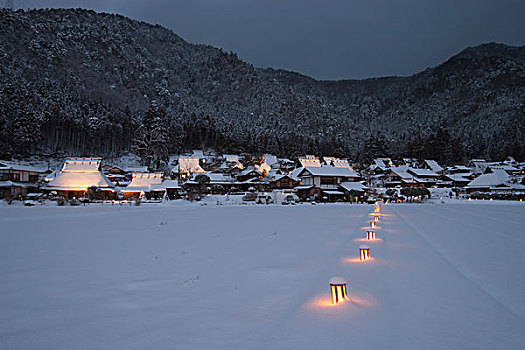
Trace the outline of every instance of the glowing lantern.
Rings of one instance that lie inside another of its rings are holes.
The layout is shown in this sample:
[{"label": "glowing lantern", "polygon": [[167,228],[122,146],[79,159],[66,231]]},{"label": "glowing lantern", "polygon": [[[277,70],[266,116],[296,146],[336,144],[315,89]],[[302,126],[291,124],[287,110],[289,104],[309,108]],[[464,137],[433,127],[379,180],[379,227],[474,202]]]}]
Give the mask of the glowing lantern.
[{"label": "glowing lantern", "polygon": [[367,245],[362,245],[359,247],[360,255],[360,259],[361,261],[365,261],[369,259],[370,259],[370,247]]},{"label": "glowing lantern", "polygon": [[375,240],[375,231],[373,230],[367,230],[367,239],[370,240]]},{"label": "glowing lantern", "polygon": [[379,221],[379,215],[374,215],[374,221],[377,222]]},{"label": "glowing lantern", "polygon": [[375,221],[370,221],[370,228],[374,229],[375,227],[376,229],[376,225]]},{"label": "glowing lantern", "polygon": [[329,282],[331,290],[332,301],[333,305],[341,302],[348,298],[347,293],[347,284],[346,280],[342,277],[332,277]]}]

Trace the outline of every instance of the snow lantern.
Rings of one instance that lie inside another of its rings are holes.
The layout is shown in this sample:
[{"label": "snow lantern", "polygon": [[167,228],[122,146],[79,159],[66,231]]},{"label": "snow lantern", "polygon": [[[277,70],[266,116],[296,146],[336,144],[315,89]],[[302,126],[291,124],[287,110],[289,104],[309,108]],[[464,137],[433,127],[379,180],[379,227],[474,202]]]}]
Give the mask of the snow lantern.
[{"label": "snow lantern", "polygon": [[374,221],[377,222],[379,221],[379,215],[377,215],[377,212],[375,216],[374,214]]},{"label": "snow lantern", "polygon": [[367,239],[370,240],[375,240],[375,231],[373,230],[367,230]]},{"label": "snow lantern", "polygon": [[374,221],[370,221],[370,228],[375,229],[376,227],[376,222]]},{"label": "snow lantern", "polygon": [[329,284],[330,284],[332,300],[332,304],[336,304],[341,302],[348,298],[347,293],[347,286],[346,288],[347,283],[345,279],[342,277],[337,276],[330,279]]},{"label": "snow lantern", "polygon": [[365,261],[369,259],[370,259],[370,247],[367,245],[362,245],[359,247],[360,255],[360,259],[361,261]]}]

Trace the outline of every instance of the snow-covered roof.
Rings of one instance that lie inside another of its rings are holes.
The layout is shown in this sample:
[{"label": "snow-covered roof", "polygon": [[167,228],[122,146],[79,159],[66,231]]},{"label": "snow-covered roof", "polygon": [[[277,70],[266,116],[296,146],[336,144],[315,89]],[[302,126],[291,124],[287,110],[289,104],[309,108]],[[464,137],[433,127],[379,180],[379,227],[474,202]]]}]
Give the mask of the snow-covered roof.
[{"label": "snow-covered roof", "polygon": [[66,160],[62,169],[57,175],[46,187],[47,189],[56,190],[79,190],[77,191],[87,190],[89,187],[94,186],[101,188],[109,188],[113,187],[112,182],[99,170],[101,159],[99,158],[71,158]]},{"label": "snow-covered roof", "polygon": [[14,170],[32,172],[40,173],[44,172],[44,170],[31,166],[14,163],[13,162],[3,161],[0,160],[0,169],[7,170]]},{"label": "snow-covered roof", "polygon": [[339,184],[341,187],[348,191],[360,191],[358,192],[364,191],[370,189],[366,186],[361,182],[354,181],[356,182],[343,182]]},{"label": "snow-covered roof", "polygon": [[38,186],[35,183],[31,182],[15,182],[8,180],[6,181],[0,181],[0,188],[13,187],[21,187],[23,188],[34,187]]},{"label": "snow-covered roof", "polygon": [[251,172],[255,172],[257,175],[261,175],[261,172],[258,170],[253,166],[249,166],[242,171],[237,174],[238,178],[240,176],[244,176],[250,174]]},{"label": "snow-covered roof", "polygon": [[328,165],[329,165],[340,168],[347,168],[352,169],[350,165],[346,159],[342,159],[333,157],[323,157],[324,162]]},{"label": "snow-covered roof", "polygon": [[162,184],[163,173],[132,173],[132,180],[128,186],[121,189],[121,191],[126,192],[138,192],[147,191],[151,190],[153,186]]},{"label": "snow-covered roof", "polygon": [[223,158],[224,158],[226,162],[239,162],[239,157],[238,155],[228,154],[223,154]]},{"label": "snow-covered roof", "polygon": [[434,160],[424,160],[424,162],[430,169],[432,171],[436,173],[445,170]]},{"label": "snow-covered roof", "polygon": [[178,165],[171,170],[176,173],[205,173],[204,169],[200,166],[198,157],[190,157],[180,156],[178,160]]},{"label": "snow-covered roof", "polygon": [[222,173],[208,173],[208,172],[204,174],[204,175],[208,176],[210,180],[210,184],[227,184],[235,182],[235,180],[231,175]]},{"label": "snow-covered roof", "polygon": [[[179,185],[177,180],[166,180],[159,184],[155,184],[151,185],[149,190],[152,191],[164,191],[167,189],[181,189],[181,186]],[[125,187],[123,190],[125,193]]]},{"label": "snow-covered roof", "polygon": [[406,171],[409,169],[408,166],[398,166],[400,167],[391,168],[391,173],[393,173],[397,175],[403,179],[413,179],[414,176]]},{"label": "snow-covered roof", "polygon": [[505,170],[501,169],[493,169],[492,173],[483,174],[478,177],[470,182],[467,186],[469,188],[488,188],[493,187],[504,184],[510,180],[510,177]]},{"label": "snow-covered roof", "polygon": [[451,167],[446,168],[448,172],[452,172],[467,173],[470,173],[472,169],[466,166],[460,165],[455,165]]},{"label": "snow-covered roof", "polygon": [[240,169],[244,169],[244,165],[239,161],[239,157],[238,155],[224,154],[222,157],[226,160],[221,164],[220,168],[225,169],[235,168],[236,167]]},{"label": "snow-covered roof", "polygon": [[411,173],[418,177],[439,177],[439,174],[437,174],[433,171],[428,169],[410,168],[406,170],[408,171],[406,172]]},{"label": "snow-covered roof", "polygon": [[346,177],[359,177],[359,175],[354,171],[350,169],[346,168],[339,168],[331,166],[326,166],[324,167],[305,167],[299,172],[298,176],[301,176],[304,172],[308,172],[314,176],[325,176]]},{"label": "snow-covered roof", "polygon": [[298,159],[301,165],[301,167],[321,167],[321,163],[318,157],[311,155],[307,155],[303,157],[301,157]]},{"label": "snow-covered roof", "polygon": [[61,172],[76,173],[96,173],[100,171],[101,158],[68,158],[64,163]]},{"label": "snow-covered roof", "polygon": [[299,176],[298,176],[300,172],[305,168],[303,167],[299,167],[294,169],[293,169],[290,174],[293,180],[298,181],[299,181]]},{"label": "snow-covered roof", "polygon": [[268,164],[270,167],[275,164],[278,163],[278,160],[276,156],[275,155],[267,154],[262,155],[264,156],[266,164]]},{"label": "snow-covered roof", "polygon": [[344,195],[344,193],[340,191],[334,190],[324,190],[323,188],[322,192],[330,195]]},{"label": "snow-covered roof", "polygon": [[147,173],[148,171],[148,167],[146,166],[142,166],[140,167],[127,167],[123,169],[125,172],[130,173],[135,173],[140,172]]}]

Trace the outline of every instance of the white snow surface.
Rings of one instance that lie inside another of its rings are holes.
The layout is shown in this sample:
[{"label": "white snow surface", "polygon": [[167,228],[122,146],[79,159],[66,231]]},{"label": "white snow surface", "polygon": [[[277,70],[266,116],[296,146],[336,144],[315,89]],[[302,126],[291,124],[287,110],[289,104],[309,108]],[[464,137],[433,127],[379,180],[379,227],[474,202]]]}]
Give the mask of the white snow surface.
[{"label": "white snow surface", "polygon": [[[364,241],[373,205],[221,206],[158,206],[0,207],[0,349],[410,349],[525,349],[525,203],[437,201],[425,204],[382,205],[376,241]],[[347,279],[349,300],[331,307],[329,281],[334,275]],[[364,243],[371,245],[373,259],[359,263],[358,247]]]}]

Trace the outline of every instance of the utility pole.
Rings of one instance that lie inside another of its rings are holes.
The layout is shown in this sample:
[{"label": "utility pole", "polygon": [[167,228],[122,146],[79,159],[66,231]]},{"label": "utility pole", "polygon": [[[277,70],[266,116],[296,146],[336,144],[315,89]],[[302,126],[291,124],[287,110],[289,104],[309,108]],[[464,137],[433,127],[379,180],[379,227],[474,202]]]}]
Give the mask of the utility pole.
[{"label": "utility pole", "polygon": [[9,10],[14,11],[14,0],[6,0],[5,7],[5,8]]}]

